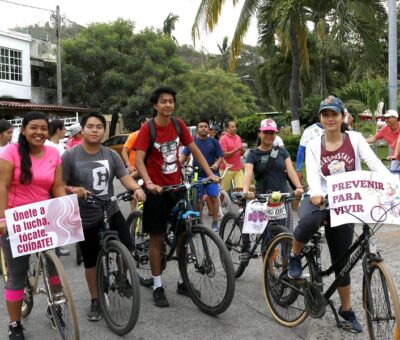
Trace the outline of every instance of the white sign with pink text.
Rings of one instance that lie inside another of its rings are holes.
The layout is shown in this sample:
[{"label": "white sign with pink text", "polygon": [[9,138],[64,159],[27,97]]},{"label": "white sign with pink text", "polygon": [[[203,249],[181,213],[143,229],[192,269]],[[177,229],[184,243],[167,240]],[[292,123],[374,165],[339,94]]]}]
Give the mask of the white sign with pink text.
[{"label": "white sign with pink text", "polygon": [[353,171],[334,175],[327,177],[328,191],[328,197],[330,210],[331,222],[331,227],[342,225],[348,223],[362,223],[361,221],[370,224],[380,223],[400,225],[400,185],[399,176],[391,175],[384,176],[379,173],[367,171]]},{"label": "white sign with pink text", "polygon": [[13,258],[50,249],[69,244],[75,243],[84,239],[77,197],[75,194],[38,202],[6,210],[5,215]]}]

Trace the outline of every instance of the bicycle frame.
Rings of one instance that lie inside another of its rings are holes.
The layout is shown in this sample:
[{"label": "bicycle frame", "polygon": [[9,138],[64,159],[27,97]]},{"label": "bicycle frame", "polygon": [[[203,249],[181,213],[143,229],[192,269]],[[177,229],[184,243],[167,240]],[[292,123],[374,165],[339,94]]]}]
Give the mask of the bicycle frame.
[{"label": "bicycle frame", "polygon": [[326,270],[322,270],[321,266],[320,256],[320,247],[318,247],[319,241],[318,239],[314,239],[315,243],[311,246],[306,246],[302,252],[308,259],[313,267],[309,270],[315,270],[317,285],[322,292],[322,278],[331,274],[337,270],[341,270],[339,274],[328,288],[323,294],[327,302],[339,286],[342,279],[348,275],[361,258],[366,256],[362,266],[366,266],[366,261],[371,255],[375,261],[382,261],[382,260],[379,254],[374,254],[370,252],[369,241],[373,235],[368,224],[363,224],[363,231],[347,251],[328,268]]}]

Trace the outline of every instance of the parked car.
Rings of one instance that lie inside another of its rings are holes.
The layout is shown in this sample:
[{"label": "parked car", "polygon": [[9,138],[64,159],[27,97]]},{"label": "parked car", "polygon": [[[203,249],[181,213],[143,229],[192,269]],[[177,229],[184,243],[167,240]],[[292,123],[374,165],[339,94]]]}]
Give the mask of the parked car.
[{"label": "parked car", "polygon": [[103,142],[102,141],[102,145],[116,151],[122,158],[121,154],[123,147],[126,141],[129,136],[129,134],[119,134],[121,135],[116,135],[109,138]]}]

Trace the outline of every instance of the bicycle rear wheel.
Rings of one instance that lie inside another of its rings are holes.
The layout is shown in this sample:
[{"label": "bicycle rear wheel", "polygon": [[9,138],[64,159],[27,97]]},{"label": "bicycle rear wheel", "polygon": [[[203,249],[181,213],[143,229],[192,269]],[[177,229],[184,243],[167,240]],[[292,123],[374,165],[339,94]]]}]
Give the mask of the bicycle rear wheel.
[{"label": "bicycle rear wheel", "polygon": [[400,334],[400,306],[396,288],[391,275],[384,263],[380,262],[372,262],[369,266],[369,272],[365,274],[368,276],[363,282],[363,298],[364,308],[366,313],[367,323],[370,339],[395,339],[395,333]]},{"label": "bicycle rear wheel", "polygon": [[238,219],[238,215],[234,213],[228,212],[224,216],[221,222],[220,227],[219,234],[225,244],[227,248],[230,253],[234,269],[235,274],[235,278],[239,278],[244,272],[248,264],[248,261],[241,261],[240,255],[243,253],[242,236],[243,218]]},{"label": "bicycle rear wheel", "polygon": [[[222,240],[209,228],[201,224],[197,224],[192,227],[192,239],[188,238],[187,233],[184,234],[184,241],[179,254],[179,269],[187,289],[194,303],[204,312],[211,315],[217,315],[225,311],[230,305],[233,298],[235,286],[234,270],[228,250]],[[193,242],[194,253],[188,242]]]},{"label": "bicycle rear wheel", "polygon": [[75,305],[67,278],[62,265],[56,254],[51,250],[47,250],[41,256],[45,257],[41,259],[42,265],[44,285],[47,292],[49,301],[48,302],[52,318],[62,339],[80,339],[79,329]]},{"label": "bicycle rear wheel", "polygon": [[127,248],[119,241],[112,240],[107,242],[106,249],[100,251],[97,261],[97,285],[98,297],[102,314],[109,327],[115,334],[122,335],[129,333],[134,327],[138,318],[140,306],[139,283],[133,259]]},{"label": "bicycle rear wheel", "polygon": [[[305,307],[304,298],[301,287],[297,281],[289,279],[287,275],[287,269],[293,238],[292,234],[279,234],[270,242],[265,254],[263,266],[263,287],[264,295],[268,308],[277,322],[286,327],[293,327],[299,325],[307,318],[308,314]],[[308,279],[312,282],[312,276],[310,267],[306,257],[305,259],[306,265],[303,264],[303,277]]]},{"label": "bicycle rear wheel", "polygon": [[143,228],[142,224],[143,218],[143,213],[140,209],[131,213],[128,217],[127,221],[130,231],[132,242],[134,246],[134,251],[133,256],[136,262],[136,267],[139,279],[140,284],[146,287],[149,287],[153,285],[153,280],[150,266],[149,247],[149,242],[150,238],[149,234],[143,233]]}]

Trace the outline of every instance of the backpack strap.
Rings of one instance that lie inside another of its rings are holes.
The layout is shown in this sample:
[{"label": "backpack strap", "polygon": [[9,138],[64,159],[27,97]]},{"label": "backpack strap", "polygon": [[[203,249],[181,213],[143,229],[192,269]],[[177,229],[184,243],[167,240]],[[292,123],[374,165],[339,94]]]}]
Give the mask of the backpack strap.
[{"label": "backpack strap", "polygon": [[[151,118],[151,119],[147,121],[148,127],[149,125],[150,135],[150,141],[145,155],[144,162],[146,165],[147,158],[154,146],[155,141],[156,137],[156,130],[154,120],[154,118]],[[180,139],[181,133],[182,131],[179,123],[176,117],[172,116],[170,116],[178,136]]]}]

